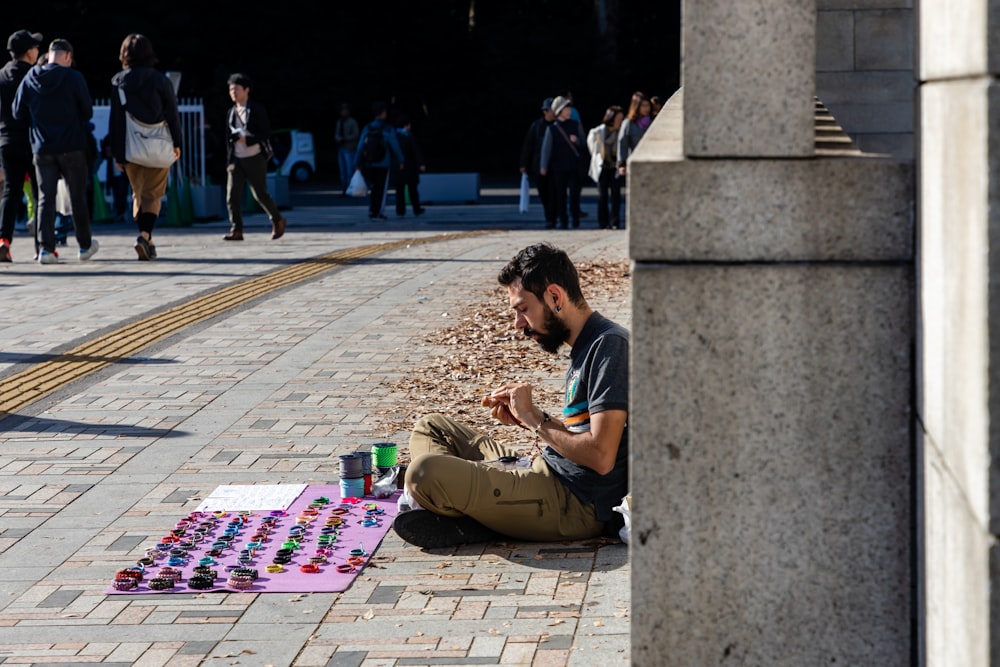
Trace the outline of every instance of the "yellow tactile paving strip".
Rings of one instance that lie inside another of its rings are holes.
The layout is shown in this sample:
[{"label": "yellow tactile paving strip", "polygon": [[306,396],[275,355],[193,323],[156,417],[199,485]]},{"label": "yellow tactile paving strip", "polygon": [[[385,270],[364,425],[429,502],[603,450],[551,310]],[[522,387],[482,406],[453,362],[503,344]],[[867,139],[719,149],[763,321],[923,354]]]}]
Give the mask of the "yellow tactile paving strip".
[{"label": "yellow tactile paving strip", "polygon": [[135,322],[87,342],[53,359],[45,361],[0,380],[0,419],[13,414],[70,383],[133,355],[156,342],[185,328],[276,290],[366,257],[404,247],[490,233],[487,229],[394,241],[351,248],[327,254],[223,288]]}]

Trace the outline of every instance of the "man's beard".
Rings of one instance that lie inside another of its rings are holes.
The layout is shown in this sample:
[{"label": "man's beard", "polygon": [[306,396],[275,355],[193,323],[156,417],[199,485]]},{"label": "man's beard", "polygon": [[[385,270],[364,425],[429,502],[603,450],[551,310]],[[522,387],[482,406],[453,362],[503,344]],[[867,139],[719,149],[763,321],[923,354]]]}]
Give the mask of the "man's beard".
[{"label": "man's beard", "polygon": [[530,328],[525,330],[525,335],[532,336],[537,336],[536,341],[543,350],[552,354],[557,353],[562,344],[566,342],[570,334],[569,330],[555,315],[551,308],[546,305],[544,320],[544,326],[546,330],[544,333]]}]

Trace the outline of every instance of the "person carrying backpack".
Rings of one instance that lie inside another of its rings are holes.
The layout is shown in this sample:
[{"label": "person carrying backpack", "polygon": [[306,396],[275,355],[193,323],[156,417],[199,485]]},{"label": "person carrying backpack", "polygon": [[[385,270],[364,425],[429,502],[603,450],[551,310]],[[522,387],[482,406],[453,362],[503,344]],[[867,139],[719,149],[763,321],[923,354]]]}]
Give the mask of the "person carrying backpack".
[{"label": "person carrying backpack", "polygon": [[355,159],[356,169],[361,172],[369,188],[369,219],[383,221],[388,219],[383,213],[384,203],[390,167],[394,158],[401,170],[404,166],[404,157],[395,132],[387,120],[387,105],[383,102],[375,102],[372,106],[374,120],[364,127],[359,138]]}]

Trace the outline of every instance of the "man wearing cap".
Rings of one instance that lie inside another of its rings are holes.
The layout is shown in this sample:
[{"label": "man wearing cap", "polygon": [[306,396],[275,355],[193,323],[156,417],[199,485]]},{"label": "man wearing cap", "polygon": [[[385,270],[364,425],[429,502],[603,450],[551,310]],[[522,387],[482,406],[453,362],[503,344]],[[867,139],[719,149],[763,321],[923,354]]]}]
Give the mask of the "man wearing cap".
[{"label": "man wearing cap", "polygon": [[86,185],[89,169],[86,156],[86,149],[92,112],[92,101],[83,75],[72,68],[73,48],[65,39],[55,39],[49,47],[46,65],[33,67],[21,82],[14,99],[13,118],[30,122],[30,138],[39,190],[37,219],[42,238],[37,258],[40,264],[56,264],[55,243],[56,194],[59,179],[63,178],[69,191],[80,261],[90,260],[98,249],[98,242],[92,239]]},{"label": "man wearing cap", "polygon": [[29,177],[33,191],[37,190],[32,161],[32,151],[29,138],[29,123],[12,118],[13,102],[19,85],[38,58],[42,35],[21,29],[8,36],[7,47],[12,59],[0,70],[0,166],[4,179],[2,194],[0,198],[0,262],[12,262],[11,247],[15,223],[22,202],[24,178]]},{"label": "man wearing cap", "polygon": [[551,193],[549,176],[539,172],[541,148],[546,131],[555,119],[555,115],[552,110],[553,98],[546,98],[541,104],[541,116],[535,119],[529,127],[522,144],[520,159],[520,173],[529,175],[535,182],[537,194],[543,206],[546,228],[553,228],[556,223],[556,218]]},{"label": "man wearing cap", "polygon": [[581,194],[580,171],[579,165],[583,155],[585,138],[583,129],[579,122],[571,118],[572,102],[567,98],[561,96],[554,99],[552,106],[556,119],[548,129],[543,140],[540,161],[540,174],[551,174],[553,192],[554,212],[565,230],[568,226],[568,217],[572,217],[573,228],[579,227],[581,215],[580,200]]}]

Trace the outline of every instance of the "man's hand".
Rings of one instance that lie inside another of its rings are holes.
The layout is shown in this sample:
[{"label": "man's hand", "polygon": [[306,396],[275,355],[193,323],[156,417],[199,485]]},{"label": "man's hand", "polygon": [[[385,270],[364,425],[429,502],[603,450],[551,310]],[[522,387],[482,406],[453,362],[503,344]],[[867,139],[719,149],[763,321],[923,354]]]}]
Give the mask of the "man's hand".
[{"label": "man's hand", "polygon": [[533,404],[531,385],[526,383],[509,383],[496,389],[488,395],[484,396],[481,402],[484,407],[490,407],[492,417],[506,425],[516,425],[529,429],[540,419]]}]

